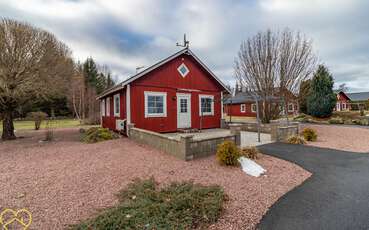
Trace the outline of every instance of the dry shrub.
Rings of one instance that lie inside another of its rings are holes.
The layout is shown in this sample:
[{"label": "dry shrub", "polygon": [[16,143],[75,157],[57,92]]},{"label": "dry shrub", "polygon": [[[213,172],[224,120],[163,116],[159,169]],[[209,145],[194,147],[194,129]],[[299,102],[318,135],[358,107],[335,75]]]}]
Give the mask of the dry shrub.
[{"label": "dry shrub", "polygon": [[295,136],[291,136],[287,139],[287,143],[292,144],[304,144],[306,143],[304,139],[301,136],[297,135],[293,135]]},{"label": "dry shrub", "polygon": [[219,145],[218,144],[217,150],[216,157],[219,163],[223,165],[233,166],[239,164],[238,159],[241,155],[240,156],[240,152],[235,143],[230,141],[224,141],[224,142]]},{"label": "dry shrub", "polygon": [[311,128],[305,128],[304,130],[303,128],[302,134],[305,140],[308,141],[316,141],[318,136],[315,130]]},{"label": "dry shrub", "polygon": [[245,147],[241,149],[241,156],[243,156],[250,159],[258,159],[261,153],[260,152],[255,146],[247,146],[249,147]]},{"label": "dry shrub", "polygon": [[119,135],[113,132],[108,129],[104,128],[103,128],[94,127],[90,128],[82,134],[82,141],[88,143],[94,143],[107,140],[111,140],[114,139],[119,138]]},{"label": "dry shrub", "polygon": [[49,115],[43,112],[39,111],[40,112],[31,112],[27,114],[27,118],[28,117],[34,121],[35,123],[35,130],[39,130],[41,126],[42,121],[46,119],[48,116]]}]

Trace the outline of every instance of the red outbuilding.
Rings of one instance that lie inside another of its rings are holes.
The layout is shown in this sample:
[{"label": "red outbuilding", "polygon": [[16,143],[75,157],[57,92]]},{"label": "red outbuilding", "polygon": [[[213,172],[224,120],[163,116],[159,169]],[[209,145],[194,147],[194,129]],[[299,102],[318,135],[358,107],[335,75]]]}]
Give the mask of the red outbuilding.
[{"label": "red outbuilding", "polygon": [[196,129],[219,128],[221,125],[223,102],[223,93],[230,93],[226,86],[200,60],[191,50],[187,47],[126,80],[101,94],[98,98],[101,106],[101,122],[103,127],[115,130],[125,130],[127,125],[131,124],[135,127],[158,132],[175,132],[180,129]]}]

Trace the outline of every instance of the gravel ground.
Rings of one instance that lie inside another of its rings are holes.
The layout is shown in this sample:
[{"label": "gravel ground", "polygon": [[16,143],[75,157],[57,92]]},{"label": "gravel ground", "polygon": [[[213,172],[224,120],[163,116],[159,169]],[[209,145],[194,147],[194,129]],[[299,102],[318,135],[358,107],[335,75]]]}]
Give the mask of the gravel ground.
[{"label": "gravel ground", "polygon": [[34,218],[30,229],[63,229],[68,225],[96,214],[100,209],[114,205],[117,201],[114,194],[124,187],[135,178],[148,178],[152,175],[160,183],[189,180],[206,185],[215,184],[223,186],[229,198],[225,205],[225,210],[219,221],[209,228],[214,229],[253,229],[272,204],[288,191],[300,184],[312,174],[296,165],[264,154],[257,162],[267,169],[267,174],[259,178],[254,178],[243,173],[240,168],[232,168],[219,166],[213,156],[189,162],[185,162],[164,153],[137,144],[126,138],[94,144],[84,144],[79,142],[78,129],[60,129],[55,132],[56,141],[49,143],[38,143],[45,135],[40,131],[29,131],[22,134],[25,138],[9,142],[0,142],[0,210],[7,208],[19,209],[26,208],[32,212]]},{"label": "gravel ground", "polygon": [[318,140],[315,142],[309,142],[308,145],[319,147],[329,148],[347,151],[356,152],[369,152],[369,129],[358,126],[351,126],[353,127],[334,125],[322,125],[304,124],[300,127],[310,127],[316,130],[318,135]]}]

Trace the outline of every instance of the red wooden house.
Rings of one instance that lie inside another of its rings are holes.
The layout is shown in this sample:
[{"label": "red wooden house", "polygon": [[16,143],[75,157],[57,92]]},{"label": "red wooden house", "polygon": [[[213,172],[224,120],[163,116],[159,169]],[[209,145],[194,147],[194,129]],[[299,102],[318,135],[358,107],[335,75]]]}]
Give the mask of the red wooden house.
[{"label": "red wooden house", "polygon": [[230,93],[226,87],[200,60],[189,48],[185,48],[137,74],[101,94],[98,98],[100,101],[102,119],[101,117],[102,126],[114,130],[120,130],[125,129],[128,124],[134,124],[135,127],[158,132],[175,132],[180,129],[185,129],[190,128],[195,129],[218,128],[221,124],[223,102],[222,104],[223,93]]},{"label": "red wooden house", "polygon": [[[257,110],[255,97],[249,92],[237,92],[235,96],[227,99],[225,102],[224,111],[228,116],[252,117],[256,117]],[[287,102],[288,106],[288,114],[292,115],[298,113],[298,106],[296,97],[292,96]],[[267,100],[277,105],[281,105],[281,97],[274,96],[270,96]],[[260,107],[261,105],[261,99],[257,99],[259,102]],[[282,110],[281,106],[279,109]]]}]

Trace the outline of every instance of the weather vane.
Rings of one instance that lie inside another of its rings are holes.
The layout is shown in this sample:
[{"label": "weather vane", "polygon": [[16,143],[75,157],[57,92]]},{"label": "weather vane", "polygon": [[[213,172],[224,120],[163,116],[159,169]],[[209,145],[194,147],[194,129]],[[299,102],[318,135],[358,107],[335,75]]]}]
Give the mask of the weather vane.
[{"label": "weather vane", "polygon": [[183,40],[183,44],[179,44],[177,41],[176,46],[177,46],[189,48],[189,42],[186,38],[186,34],[184,34]]}]

